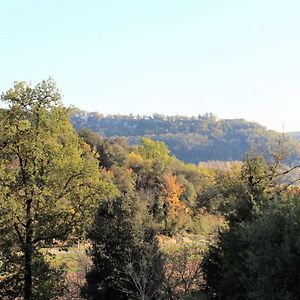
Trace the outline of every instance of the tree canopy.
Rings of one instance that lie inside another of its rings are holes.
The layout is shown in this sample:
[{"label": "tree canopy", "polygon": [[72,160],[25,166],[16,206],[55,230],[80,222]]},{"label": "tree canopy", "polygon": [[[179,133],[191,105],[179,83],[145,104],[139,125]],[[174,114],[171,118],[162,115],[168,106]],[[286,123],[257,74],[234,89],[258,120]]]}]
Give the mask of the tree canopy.
[{"label": "tree canopy", "polygon": [[[1,111],[0,122],[0,139],[1,143],[0,156],[0,198],[1,246],[0,253],[4,258],[0,268],[6,273],[11,271],[20,276],[24,291],[24,299],[37,299],[39,277],[35,278],[32,271],[36,258],[42,255],[40,249],[46,245],[52,244],[56,240],[64,241],[70,236],[76,237],[91,220],[91,212],[105,193],[111,192],[109,184],[100,180],[99,170],[96,155],[87,144],[80,140],[69,120],[68,111],[61,105],[59,92],[51,79],[34,86],[21,82],[16,83],[13,88],[2,95],[2,101],[8,104],[8,109]],[[8,270],[6,264],[7,260],[12,260],[16,263],[19,259],[4,251],[7,243],[16,249],[13,254],[21,253],[20,264],[13,270]]]},{"label": "tree canopy", "polygon": [[104,137],[126,137],[130,144],[138,144],[142,138],[147,137],[157,141],[162,141],[167,145],[172,155],[185,162],[197,164],[202,161],[216,160],[225,161],[243,160],[247,152],[254,148],[260,153],[269,154],[277,148],[280,141],[284,141],[284,146],[289,153],[292,161],[298,161],[300,157],[300,144],[288,134],[284,135],[280,133],[270,130],[254,122],[248,122],[242,119],[219,119],[212,114],[199,115],[198,117],[174,116],[168,116],[155,114],[152,116],[139,116],[109,115],[105,116],[98,113],[75,110],[71,118],[72,123],[77,130],[81,128],[88,128]]}]

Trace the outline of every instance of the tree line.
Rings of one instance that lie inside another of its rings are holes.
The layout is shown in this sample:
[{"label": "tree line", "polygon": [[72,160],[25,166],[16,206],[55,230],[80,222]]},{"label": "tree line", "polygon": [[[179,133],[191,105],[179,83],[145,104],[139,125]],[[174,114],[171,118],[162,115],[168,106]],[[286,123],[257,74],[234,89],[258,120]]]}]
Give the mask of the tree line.
[{"label": "tree line", "polygon": [[141,137],[148,137],[155,140],[164,142],[168,147],[173,155],[187,163],[192,163],[197,164],[202,161],[217,160],[227,161],[242,160],[248,151],[255,145],[257,152],[267,154],[280,142],[284,140],[285,146],[289,149],[289,153],[293,162],[299,161],[300,153],[299,142],[294,139],[291,135],[268,130],[264,127],[254,122],[248,122],[242,119],[224,120],[220,120],[213,114],[206,114],[195,117],[177,116],[167,116],[159,114],[155,114],[151,116],[141,116],[105,115],[94,112],[87,112],[79,110],[75,110],[70,119],[76,129],[87,128],[106,137],[126,137],[130,144],[139,144]]}]

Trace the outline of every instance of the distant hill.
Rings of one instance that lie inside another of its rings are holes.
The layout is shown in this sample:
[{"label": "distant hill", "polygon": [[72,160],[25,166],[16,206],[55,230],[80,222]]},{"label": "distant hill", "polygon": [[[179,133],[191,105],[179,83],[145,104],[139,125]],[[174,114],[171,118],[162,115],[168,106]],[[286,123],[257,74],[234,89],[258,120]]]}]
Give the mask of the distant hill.
[{"label": "distant hill", "polygon": [[159,114],[154,114],[153,116],[113,115],[109,115],[105,116],[99,113],[76,110],[70,119],[77,130],[81,128],[87,128],[105,137],[126,137],[131,144],[139,143],[140,138],[146,136],[156,140],[165,142],[168,146],[172,154],[183,161],[197,164],[201,161],[218,160],[242,160],[247,152],[254,147],[258,151],[270,152],[274,149],[278,148],[279,143],[283,144],[285,148],[291,153],[293,160],[298,160],[300,156],[300,144],[292,137],[288,135],[284,136],[276,131],[269,130],[257,123],[245,121],[244,119],[226,119],[220,120],[212,114],[199,115],[198,117],[174,116],[167,116]]},{"label": "distant hill", "polygon": [[296,131],[298,132],[288,132],[287,134],[289,135],[293,138],[299,142],[300,142],[300,131]]}]

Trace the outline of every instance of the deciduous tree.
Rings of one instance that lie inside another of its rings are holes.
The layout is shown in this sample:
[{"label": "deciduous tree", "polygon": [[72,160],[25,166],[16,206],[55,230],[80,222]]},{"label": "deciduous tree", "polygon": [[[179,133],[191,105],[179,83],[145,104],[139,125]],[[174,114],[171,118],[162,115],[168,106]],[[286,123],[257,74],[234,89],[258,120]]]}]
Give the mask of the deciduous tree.
[{"label": "deciduous tree", "polygon": [[[76,230],[82,231],[83,227],[82,218],[86,224],[91,217],[90,211],[98,202],[102,194],[109,189],[109,185],[99,180],[98,163],[90,147],[79,139],[68,118],[68,111],[62,106],[60,94],[53,81],[49,79],[33,87],[23,82],[16,83],[13,88],[2,95],[1,99],[8,105],[8,109],[2,111],[0,118],[0,217],[1,224],[0,233],[1,243],[11,243],[12,249],[22,264],[17,272],[21,272],[22,276],[23,295],[25,300],[38,299],[34,292],[33,279],[36,271],[33,267],[37,253],[42,256],[40,249],[51,244],[54,239],[65,240],[71,235],[76,236]],[[4,264],[9,262],[4,260]]]}]

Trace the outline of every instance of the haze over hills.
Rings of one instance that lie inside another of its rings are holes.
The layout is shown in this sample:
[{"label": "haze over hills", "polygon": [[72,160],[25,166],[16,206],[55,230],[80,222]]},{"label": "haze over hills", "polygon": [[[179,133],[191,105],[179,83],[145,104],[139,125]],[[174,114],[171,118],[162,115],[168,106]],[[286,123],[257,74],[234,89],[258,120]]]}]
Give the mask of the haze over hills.
[{"label": "haze over hills", "polygon": [[293,132],[288,132],[288,136],[289,135],[299,142],[300,142],[300,131],[295,131]]},{"label": "haze over hills", "polygon": [[87,128],[98,133],[104,137],[126,137],[130,143],[134,144],[138,143],[142,137],[149,137],[158,141],[162,141],[167,144],[172,154],[183,161],[197,164],[201,161],[218,160],[242,160],[247,152],[254,148],[258,151],[270,152],[278,147],[280,143],[290,154],[291,158],[295,161],[300,157],[300,144],[292,137],[275,131],[269,130],[257,123],[247,121],[243,119],[219,119],[214,115],[210,113],[196,117],[176,116],[167,116],[159,114],[155,114],[151,116],[117,115],[104,115],[100,113],[77,110],[72,116],[71,121],[76,129]]}]

